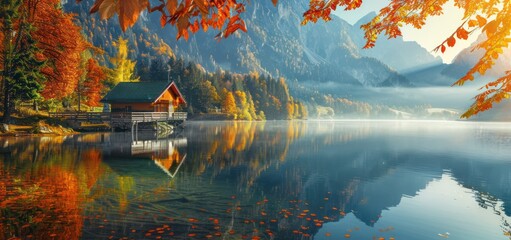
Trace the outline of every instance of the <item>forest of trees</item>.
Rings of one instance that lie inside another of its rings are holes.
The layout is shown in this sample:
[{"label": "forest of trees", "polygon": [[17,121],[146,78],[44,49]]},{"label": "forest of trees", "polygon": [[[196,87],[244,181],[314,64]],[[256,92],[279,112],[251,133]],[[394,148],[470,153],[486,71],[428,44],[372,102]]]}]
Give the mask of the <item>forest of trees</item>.
[{"label": "forest of trees", "polygon": [[[60,0],[12,0],[0,2],[0,41],[0,71],[1,107],[4,122],[9,122],[12,112],[20,102],[33,102],[35,110],[40,105],[51,111],[66,108],[81,111],[91,107],[100,107],[100,98],[119,81],[145,81],[150,80],[175,81],[182,90],[189,104],[185,110],[193,114],[220,112],[228,115],[230,119],[251,120],[274,119],[304,119],[309,116],[334,115],[350,112],[365,113],[388,113],[388,108],[342,99],[331,99],[327,96],[318,96],[313,99],[299,95],[300,101],[291,95],[286,80],[256,73],[240,74],[218,70],[213,73],[205,71],[201,66],[173,57],[167,62],[172,53],[168,46],[161,44],[152,47],[160,49],[161,57],[143,64],[131,60],[130,39],[111,39],[108,47],[116,49],[116,56],[107,56],[103,50],[93,45],[87,40],[102,32],[84,31],[76,22],[75,15],[64,12]],[[227,37],[238,29],[246,31],[244,22],[239,16],[244,6],[233,1],[224,6],[202,6],[194,1],[190,8],[165,5],[149,7],[147,1],[141,0],[125,9],[125,2],[110,2],[97,0],[90,12],[98,12],[103,20],[114,16],[117,10],[106,11],[110,5],[121,6],[125,14],[119,17],[120,25],[123,30],[135,23],[141,11],[146,10],[162,12],[162,25],[176,25],[179,37],[187,38],[189,31],[193,33],[201,28],[205,30],[210,27],[220,30],[219,37]],[[486,3],[470,8],[470,4],[460,7],[466,10],[465,22],[437,48],[442,51],[454,45],[456,41],[466,39],[467,31],[481,28],[489,38],[478,46],[486,51],[485,55],[457,84],[472,80],[475,73],[484,74],[510,40],[507,36],[509,25],[503,24],[509,17],[507,12],[491,20],[499,11],[488,12],[482,16],[476,10],[485,11],[496,6],[492,3]],[[403,7],[409,12],[423,8],[419,6],[409,6],[405,3],[400,2],[386,8],[380,14],[387,27],[382,27],[375,19],[363,27],[366,32],[367,46],[371,47],[379,34],[386,31],[391,37],[400,36],[398,24],[403,23],[421,26],[429,15],[437,14],[441,9],[430,9],[417,19],[399,15],[390,18],[395,7]],[[491,108],[493,103],[509,97],[510,88],[509,73],[485,86],[487,90],[476,97],[476,103],[462,116],[467,117]],[[349,2],[331,1],[325,6],[310,5],[318,11],[307,11],[304,15],[304,23],[321,19],[329,20],[330,7],[348,6],[352,9],[359,7],[362,1]],[[200,21],[188,22],[191,13],[208,16]],[[224,15],[209,16],[208,12],[216,9],[222,11]],[[181,18],[185,20],[182,25],[176,20]],[[151,42],[145,42],[146,47],[151,47]],[[173,1],[160,1],[166,3]]]},{"label": "forest of trees", "polygon": [[[484,75],[494,64],[511,42],[511,26],[509,22],[511,18],[511,4],[505,1],[471,1],[423,0],[413,1],[391,0],[387,5],[380,9],[375,17],[360,27],[365,31],[364,37],[366,41],[364,48],[374,47],[380,35],[385,35],[389,38],[395,38],[402,35],[401,29],[407,25],[419,29],[423,28],[429,18],[444,14],[444,7],[451,3],[463,12],[461,19],[452,19],[453,23],[458,26],[451,34],[444,39],[436,39],[439,43],[435,50],[444,53],[447,48],[455,46],[457,41],[467,40],[469,35],[477,31],[483,32],[487,38],[475,46],[472,50],[482,49],[484,53],[462,77],[454,85],[461,85],[473,80],[479,75]],[[181,38],[188,39],[190,33],[195,33],[201,29],[206,32],[210,28],[219,31],[217,38],[227,38],[238,30],[247,31],[246,25],[242,14],[245,10],[246,1],[230,0],[218,0],[208,3],[201,1],[188,1],[162,0],[154,2],[148,0],[116,1],[95,0],[90,12],[99,14],[101,19],[109,19],[117,14],[120,26],[123,31],[135,24],[143,11],[154,12],[161,15],[160,22],[161,26],[170,25],[177,29],[177,39]],[[473,104],[461,117],[467,118],[492,108],[494,104],[511,97],[511,71],[505,71],[503,76],[488,82],[482,87]],[[309,2],[301,20],[302,26],[319,20],[328,21],[332,19],[331,15],[338,9],[343,9],[347,11],[360,8],[363,4],[364,0],[315,0]],[[275,6],[281,3],[277,0],[270,0]]]},{"label": "forest of trees", "polygon": [[74,23],[74,16],[63,12],[59,0],[14,0],[12,1],[1,1],[0,38],[2,42],[0,49],[0,72],[2,95],[3,121],[8,123],[17,102],[24,101],[33,101],[34,105],[42,101],[50,105],[55,101],[66,102],[71,96],[87,99],[86,103],[93,106],[97,104],[105,75],[104,70],[93,57],[103,52],[86,41],[81,32],[81,28]]},{"label": "forest of trees", "polygon": [[171,58],[167,64],[159,60],[152,61],[150,66],[140,66],[138,72],[142,81],[175,81],[187,100],[187,111],[191,114],[210,113],[219,112],[227,114],[230,119],[245,120],[286,119],[306,119],[308,115],[306,107],[290,95],[286,82],[283,78],[277,79],[267,76],[262,76],[257,73],[243,74],[230,73],[219,69],[213,73],[208,72],[199,65],[192,62],[186,62],[182,59]]},{"label": "forest of trees", "polygon": [[167,63],[169,49],[166,56],[145,64],[130,60],[130,41],[121,37],[111,42],[111,48],[115,48],[116,56],[107,56],[104,51],[88,42],[84,32],[75,21],[74,15],[64,12],[59,0],[1,1],[2,18],[0,24],[0,38],[2,42],[0,52],[1,106],[4,122],[10,122],[12,113],[20,103],[32,103],[35,109],[41,108],[49,111],[62,110],[86,111],[101,106],[100,99],[119,82],[132,81],[176,81],[189,103],[183,110],[192,114],[211,113],[226,114],[228,119],[245,120],[286,119],[307,119],[307,111],[304,105],[291,96],[284,79],[277,79],[267,76],[260,76],[256,73],[246,74],[236,74],[219,70],[214,73],[208,73],[199,65],[172,57]]}]

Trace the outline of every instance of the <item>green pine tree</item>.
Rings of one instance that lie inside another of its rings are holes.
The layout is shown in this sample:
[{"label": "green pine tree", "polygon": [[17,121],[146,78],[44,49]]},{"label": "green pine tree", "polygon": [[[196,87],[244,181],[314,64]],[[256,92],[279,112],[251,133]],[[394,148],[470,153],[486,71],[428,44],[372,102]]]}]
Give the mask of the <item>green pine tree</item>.
[{"label": "green pine tree", "polygon": [[2,0],[0,3],[1,29],[3,37],[2,41],[3,47],[2,51],[3,68],[0,73],[3,91],[3,122],[10,122],[11,112],[15,100],[29,100],[39,97],[39,93],[42,89],[42,83],[45,78],[42,74],[41,70],[45,63],[37,58],[36,54],[40,52],[31,34],[35,29],[25,21],[26,16],[21,15],[18,11],[23,1],[17,0]]}]

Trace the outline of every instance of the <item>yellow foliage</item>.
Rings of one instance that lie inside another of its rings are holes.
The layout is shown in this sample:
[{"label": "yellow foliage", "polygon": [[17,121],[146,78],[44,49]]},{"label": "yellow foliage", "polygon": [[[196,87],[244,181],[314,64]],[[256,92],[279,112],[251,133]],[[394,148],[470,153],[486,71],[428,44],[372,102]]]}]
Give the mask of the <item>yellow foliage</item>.
[{"label": "yellow foliage", "polygon": [[234,96],[231,92],[227,91],[224,87],[223,91],[224,93],[224,98],[222,102],[222,108],[223,108],[225,113],[232,115],[236,114],[236,103],[234,97]]},{"label": "yellow foliage", "polygon": [[128,40],[120,37],[116,44],[118,52],[116,57],[111,58],[111,62],[115,66],[110,77],[110,81],[115,85],[120,82],[138,81],[139,79],[133,77],[134,73],[136,62],[129,59],[128,52],[129,52],[128,47]]}]

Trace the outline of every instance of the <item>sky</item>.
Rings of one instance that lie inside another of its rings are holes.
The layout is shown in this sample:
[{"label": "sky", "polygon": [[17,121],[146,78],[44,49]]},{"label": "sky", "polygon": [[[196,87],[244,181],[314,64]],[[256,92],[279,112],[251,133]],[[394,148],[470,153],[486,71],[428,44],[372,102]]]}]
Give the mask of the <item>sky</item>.
[{"label": "sky", "polygon": [[[477,32],[469,36],[469,39],[462,41],[457,39],[455,47],[451,48],[447,48],[446,52],[443,54],[439,52],[435,53],[433,49],[453,33],[462,22],[463,12],[458,8],[453,5],[453,1],[451,0],[444,7],[444,14],[441,16],[430,17],[423,28],[419,30],[407,25],[402,30],[404,41],[415,41],[436,56],[440,56],[445,63],[450,63],[460,51],[464,49],[477,39],[479,33]],[[377,12],[390,2],[387,0],[364,0],[362,6],[356,10],[347,12],[342,9],[339,9],[334,13],[351,24],[353,24],[361,18],[372,11]],[[377,41],[385,41],[387,38],[381,38]]]}]

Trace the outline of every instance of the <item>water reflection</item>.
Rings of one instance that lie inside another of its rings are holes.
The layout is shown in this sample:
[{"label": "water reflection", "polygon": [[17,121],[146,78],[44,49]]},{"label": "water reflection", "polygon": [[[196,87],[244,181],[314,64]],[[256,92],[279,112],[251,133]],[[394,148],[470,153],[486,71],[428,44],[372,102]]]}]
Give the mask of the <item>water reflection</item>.
[{"label": "water reflection", "polygon": [[64,137],[20,138],[1,138],[0,185],[0,240],[12,237],[43,239],[144,238],[211,238],[256,239],[359,238],[433,239],[447,236],[451,239],[508,239],[511,196],[511,161],[511,129],[503,124],[450,123],[442,122],[312,122],[292,121],[288,122],[246,122],[188,123],[181,136],[161,139],[148,134],[89,134]]}]

